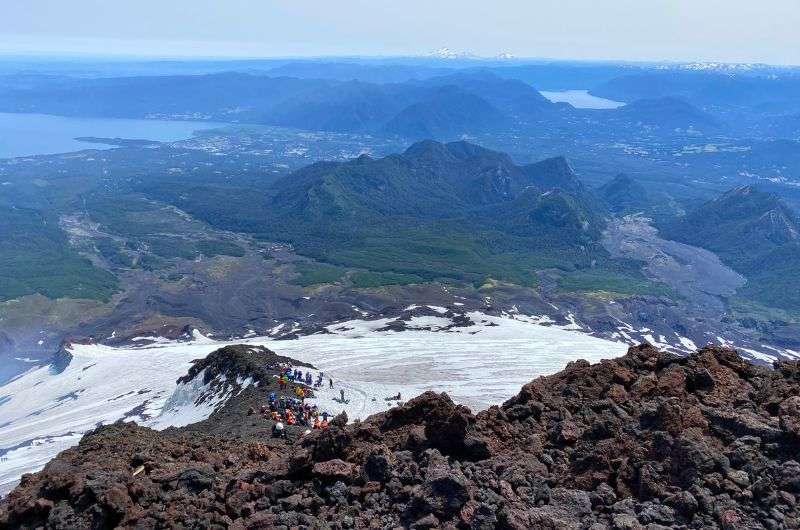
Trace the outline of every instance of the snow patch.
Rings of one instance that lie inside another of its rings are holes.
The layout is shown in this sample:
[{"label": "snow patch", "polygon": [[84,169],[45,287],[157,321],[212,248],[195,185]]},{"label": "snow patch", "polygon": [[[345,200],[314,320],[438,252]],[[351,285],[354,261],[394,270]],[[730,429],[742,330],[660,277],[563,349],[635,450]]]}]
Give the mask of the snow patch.
[{"label": "snow patch", "polygon": [[[320,407],[334,414],[344,410],[350,419],[363,418],[397,404],[383,399],[399,392],[405,400],[428,390],[445,391],[456,401],[480,410],[508,399],[533,378],[558,371],[571,361],[584,358],[592,362],[624,354],[628,346],[577,332],[574,317],[567,326],[544,326],[542,317],[511,318],[472,312],[466,314],[476,325],[434,332],[452,322],[440,316],[413,317],[406,332],[377,331],[393,319],[355,320],[327,326],[329,333],[301,336],[297,340],[281,341],[268,337],[254,337],[228,342],[216,341],[195,331],[191,341],[160,342],[118,348],[94,344],[71,346],[72,361],[60,375],[45,367],[37,367],[0,388],[0,394],[11,398],[0,403],[0,487],[14,483],[22,473],[35,471],[60,451],[76,443],[85,432],[123,418],[147,422],[157,428],[185,424],[207,418],[220,402],[253,381],[239,381],[225,393],[214,392],[200,376],[178,388],[175,380],[187,373],[193,362],[226,345],[240,343],[269,348],[277,353],[313,364],[335,381],[333,390],[324,384],[315,397]],[[347,402],[338,401],[342,388]],[[282,324],[270,331],[283,329]]]},{"label": "snow patch", "polygon": [[746,352],[755,358],[766,362],[771,363],[777,360],[777,356],[767,354],[753,349],[745,348],[740,347],[739,350]]},{"label": "snow patch", "polygon": [[160,414],[151,421],[147,422],[148,426],[160,430],[171,426],[176,427],[181,427],[207,419],[212,413],[227,402],[230,398],[239,393],[245,388],[253,384],[252,378],[243,379],[237,378],[235,386],[228,383],[224,377],[218,376],[204,384],[205,370],[203,370],[190,381],[179,383],[171,395],[166,401]]},{"label": "snow patch", "polygon": [[678,339],[683,346],[688,350],[691,351],[695,351],[698,349],[696,345],[692,340],[685,337],[679,336],[678,335]]}]

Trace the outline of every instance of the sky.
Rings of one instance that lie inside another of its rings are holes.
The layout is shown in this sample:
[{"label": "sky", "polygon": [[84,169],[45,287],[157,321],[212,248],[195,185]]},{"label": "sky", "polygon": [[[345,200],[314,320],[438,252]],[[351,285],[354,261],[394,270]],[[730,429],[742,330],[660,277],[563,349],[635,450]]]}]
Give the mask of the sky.
[{"label": "sky", "polygon": [[518,57],[594,60],[755,62],[800,65],[800,0],[513,0],[3,0],[0,21],[0,54],[49,54],[129,55],[160,57],[276,57],[358,55],[374,56],[423,55],[443,47],[489,57],[508,52]]}]

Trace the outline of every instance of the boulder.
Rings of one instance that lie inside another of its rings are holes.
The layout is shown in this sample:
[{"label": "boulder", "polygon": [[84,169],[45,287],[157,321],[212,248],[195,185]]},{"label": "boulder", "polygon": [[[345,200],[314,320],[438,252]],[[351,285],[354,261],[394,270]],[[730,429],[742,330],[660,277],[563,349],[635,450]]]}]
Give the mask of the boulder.
[{"label": "boulder", "polygon": [[312,473],[314,477],[324,481],[333,482],[340,481],[348,483],[354,474],[355,466],[352,464],[339,459],[334,459],[314,464]]}]

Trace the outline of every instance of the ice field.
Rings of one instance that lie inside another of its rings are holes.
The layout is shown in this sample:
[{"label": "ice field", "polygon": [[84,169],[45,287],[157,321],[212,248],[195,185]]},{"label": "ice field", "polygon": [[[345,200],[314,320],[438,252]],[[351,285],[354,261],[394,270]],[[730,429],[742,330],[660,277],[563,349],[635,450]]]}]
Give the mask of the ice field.
[{"label": "ice field", "polygon": [[[101,345],[72,345],[73,360],[62,373],[55,373],[49,366],[37,367],[0,388],[0,494],[8,491],[23,473],[35,471],[62,450],[78,443],[82,434],[100,425],[123,418],[162,429],[174,422],[185,424],[185,418],[204,419],[214,410],[181,411],[181,421],[171,421],[168,413],[158,417],[176,388],[176,380],[187,372],[193,359],[202,358],[223,345],[244,343],[265,346],[277,353],[313,364],[325,374],[325,385],[315,398],[321,408],[335,414],[344,409],[351,420],[365,417],[395,404],[383,398],[401,393],[403,401],[427,390],[446,391],[454,400],[477,410],[501,403],[518,392],[521,386],[538,376],[557,372],[572,360],[585,359],[594,362],[623,354],[628,345],[597,338],[572,329],[537,324],[529,318],[508,318],[469,313],[475,325],[442,330],[452,322],[445,317],[425,316],[411,318],[406,331],[379,331],[390,319],[368,321],[360,320],[329,325],[330,333],[303,336],[296,340],[276,340],[265,336],[222,343],[197,334],[191,342],[164,342],[138,347],[115,348]],[[345,392],[346,404],[336,401],[342,388]],[[327,389],[328,376],[334,379],[335,389]],[[186,405],[186,395],[179,396]]]}]

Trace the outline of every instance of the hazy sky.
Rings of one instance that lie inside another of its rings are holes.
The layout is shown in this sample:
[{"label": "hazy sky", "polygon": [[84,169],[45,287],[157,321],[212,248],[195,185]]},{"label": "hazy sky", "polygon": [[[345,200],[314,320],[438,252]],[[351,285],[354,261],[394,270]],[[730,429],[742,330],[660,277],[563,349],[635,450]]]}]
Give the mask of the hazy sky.
[{"label": "hazy sky", "polygon": [[39,52],[185,56],[419,55],[443,47],[490,57],[506,51],[521,57],[547,57],[551,58],[755,62],[800,64],[800,0],[391,0],[0,0],[0,53]]}]

